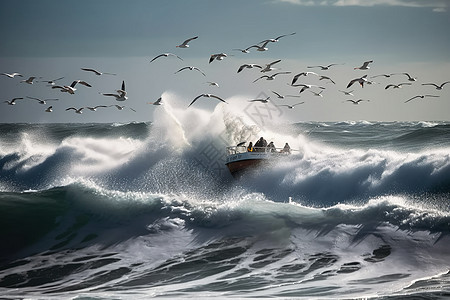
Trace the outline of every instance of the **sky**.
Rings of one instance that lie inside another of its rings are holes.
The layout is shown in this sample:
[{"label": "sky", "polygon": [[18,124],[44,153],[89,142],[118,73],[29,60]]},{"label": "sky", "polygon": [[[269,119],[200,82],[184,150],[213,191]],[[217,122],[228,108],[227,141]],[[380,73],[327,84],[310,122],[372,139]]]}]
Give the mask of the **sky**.
[{"label": "sky", "polygon": [[[0,0],[0,35],[2,39],[0,50],[0,73],[21,73],[24,78],[0,76],[0,123],[109,122],[151,122],[161,107],[149,104],[162,97],[162,103],[193,109],[214,110],[219,101],[213,98],[201,98],[188,108],[189,103],[200,94],[215,94],[250,116],[255,110],[267,109],[287,122],[322,121],[450,121],[450,82],[441,91],[423,83],[440,84],[450,80],[450,1],[446,0],[204,0],[143,1],[93,0],[66,1],[46,0],[36,1],[26,0],[14,1]],[[62,78],[56,85],[70,85],[73,80],[87,81],[92,87],[77,85],[75,94],[71,95],[52,88],[42,81]],[[300,87],[289,86],[295,74],[307,71],[330,77],[335,84],[314,75],[301,76],[297,83],[316,85],[324,88],[315,87],[300,93]],[[237,73],[239,66],[251,63],[263,65],[280,59],[275,71],[263,74],[257,67]],[[261,41],[296,32],[267,45],[268,51],[257,51],[253,47],[248,54],[235,50],[257,44]],[[114,107],[100,108],[94,112],[84,109],[81,115],[66,108],[117,104],[126,106],[122,111]],[[100,93],[115,93],[120,87],[125,80],[128,100],[121,102]],[[346,88],[350,81],[364,75],[374,84]],[[117,75],[95,75],[80,68],[92,68]],[[210,55],[225,52],[228,57],[209,63]],[[378,75],[405,72],[418,79],[410,83],[405,75],[397,74],[386,77]],[[197,66],[207,75],[188,70],[175,72],[186,66]],[[150,62],[157,55],[168,52],[178,55],[182,60],[175,57],[163,57]],[[199,37],[189,43],[189,48],[177,48],[183,41],[194,36]],[[292,72],[278,75],[271,81],[259,77],[279,72]],[[43,99],[59,99],[43,105],[27,97]],[[372,59],[369,70],[353,69]],[[400,88],[385,88],[388,84],[411,83]],[[37,77],[32,85],[20,81],[31,76]],[[14,98],[25,98],[10,106],[4,102]],[[253,102],[249,100],[270,97],[269,103]],[[329,70],[307,67],[334,64]],[[273,91],[297,97],[277,98]],[[417,95],[431,95],[440,97],[417,98],[404,102]],[[291,109],[280,105],[301,103]],[[348,100],[364,99],[356,106]],[[354,96],[347,96],[342,91],[352,91]],[[44,112],[52,104],[54,112]],[[217,82],[219,86],[211,86],[206,82]],[[322,97],[315,96],[320,90]]]}]

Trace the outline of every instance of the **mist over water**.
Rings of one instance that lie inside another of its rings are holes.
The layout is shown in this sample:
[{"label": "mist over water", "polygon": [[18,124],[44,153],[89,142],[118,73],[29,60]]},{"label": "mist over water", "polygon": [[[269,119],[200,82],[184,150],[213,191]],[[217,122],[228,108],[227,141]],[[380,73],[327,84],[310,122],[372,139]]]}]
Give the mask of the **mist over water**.
[{"label": "mist over water", "polygon": [[[206,110],[193,105],[186,110],[185,98],[167,91],[163,96],[164,104],[156,109],[151,122],[122,124],[0,124],[0,291],[4,297],[71,299],[86,297],[97,299],[165,297],[267,297],[332,298],[430,296],[444,298],[450,294],[448,252],[450,248],[450,124],[443,122],[350,122],[328,123],[308,122],[292,124],[273,106],[259,106],[259,116],[243,97],[237,96],[226,100],[228,104],[218,104],[208,97],[197,100],[211,102]],[[232,178],[225,166],[225,147],[256,140],[262,136],[281,148],[287,141],[294,152],[236,180]]]}]

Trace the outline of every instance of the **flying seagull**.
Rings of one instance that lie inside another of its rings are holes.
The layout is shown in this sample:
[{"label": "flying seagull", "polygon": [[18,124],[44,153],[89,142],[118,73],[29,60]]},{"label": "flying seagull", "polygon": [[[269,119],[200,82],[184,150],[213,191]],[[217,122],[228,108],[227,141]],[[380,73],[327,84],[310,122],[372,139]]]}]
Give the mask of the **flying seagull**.
[{"label": "flying seagull", "polygon": [[223,102],[229,104],[226,101],[219,97],[215,95],[211,94],[202,94],[194,98],[194,100],[187,106],[189,107],[194,104],[194,102],[198,100],[199,98],[204,97],[211,98],[215,98]]},{"label": "flying seagull", "polygon": [[249,100],[249,102],[258,102],[265,103],[269,102],[270,96],[269,96],[264,99],[257,99]]},{"label": "flying seagull", "polygon": [[262,69],[263,68],[259,65],[255,64],[245,64],[241,65],[238,69],[237,73],[240,73],[243,69],[250,68],[248,69],[254,68],[258,68]]},{"label": "flying seagull", "polygon": [[318,76],[320,77],[319,80],[329,80],[331,83],[336,84],[330,77],[322,75]]},{"label": "flying seagull", "polygon": [[214,86],[219,87],[219,84],[217,82],[213,82],[207,81],[209,82],[205,82],[210,86]]},{"label": "flying seagull", "polygon": [[170,53],[165,53],[161,54],[153,58],[150,62],[150,63],[161,57],[167,57],[172,56],[177,58],[181,60],[183,60],[182,58],[177,55]]},{"label": "flying seagull", "polygon": [[115,106],[118,110],[122,110],[126,108],[128,108],[133,111],[136,112],[136,110],[130,107],[118,105],[116,104],[114,105],[109,105],[109,107]]},{"label": "flying seagull", "polygon": [[248,50],[252,47],[249,47],[245,49],[239,49],[241,48],[236,49],[232,49],[232,50],[237,51],[239,51],[243,53],[249,53],[250,51]]},{"label": "flying seagull", "polygon": [[279,40],[280,39],[287,36],[295,35],[296,34],[294,31],[293,33],[281,35],[275,38],[271,39],[267,39],[259,43],[275,42],[278,42]]},{"label": "flying seagull", "polygon": [[391,87],[396,88],[400,88],[404,85],[411,85],[411,83],[401,83],[397,84],[389,84],[384,88],[387,89]]},{"label": "flying seagull", "polygon": [[56,79],[50,80],[43,80],[39,82],[45,82],[50,86],[52,86],[56,84],[56,81],[63,79],[65,77],[61,77]]},{"label": "flying seagull", "polygon": [[82,109],[83,111],[84,107],[78,108],[78,109],[74,107],[70,107],[64,110],[67,110],[65,111],[73,110],[76,112],[74,113],[81,114],[82,114]]},{"label": "flying seagull", "polygon": [[397,74],[402,74],[407,76],[408,77],[408,81],[413,81],[411,82],[417,81],[417,78],[413,77],[409,74],[405,72],[401,73],[394,73]]},{"label": "flying seagull", "polygon": [[358,82],[361,86],[362,88],[364,85],[364,83],[368,82],[367,77],[367,75],[364,75],[364,76],[351,80],[348,84],[346,88],[349,88],[351,86],[356,82]]},{"label": "flying seagull", "polygon": [[278,60],[277,60],[265,65],[265,67],[259,72],[267,72],[275,70],[277,68],[274,68],[271,66],[278,63],[282,60],[280,59]]},{"label": "flying seagull", "polygon": [[384,77],[389,78],[393,75],[399,74],[397,73],[391,73],[389,74],[381,74],[369,77],[371,78]]},{"label": "flying seagull", "polygon": [[52,89],[60,89],[61,92],[67,92],[70,94],[74,94],[76,90],[75,86],[79,83],[80,84],[88,87],[92,87],[90,84],[84,81],[80,80],[74,80],[70,86],[62,86],[56,85],[52,86]]},{"label": "flying seagull", "polygon": [[46,104],[46,101],[57,101],[60,99],[41,99],[27,96],[27,98],[32,99],[37,101],[41,104]]},{"label": "flying seagull", "polygon": [[127,92],[125,90],[125,83],[123,80],[122,83],[121,89],[117,90],[116,89],[117,94],[111,93],[101,93],[102,95],[107,96],[111,96],[116,98],[116,101],[124,101],[128,99],[127,95],[126,97]]},{"label": "flying seagull", "polygon": [[353,94],[353,90],[351,91],[346,91],[338,90],[341,92],[345,94],[345,95],[354,96]]},{"label": "flying seagull", "polygon": [[424,83],[421,85],[430,85],[435,86],[436,90],[442,90],[444,85],[448,83],[450,83],[450,81],[447,81],[445,82],[440,85],[438,85],[434,83]]},{"label": "flying seagull", "polygon": [[15,76],[22,77],[24,76],[19,73],[15,73],[17,72],[13,73],[9,74],[11,73],[2,73],[0,74],[6,76],[10,78],[14,78]]},{"label": "flying seagull", "polygon": [[91,72],[99,76],[104,74],[107,75],[117,75],[113,73],[111,73],[101,72],[91,68],[81,68],[81,70]]},{"label": "flying seagull", "polygon": [[95,111],[99,108],[105,108],[109,106],[103,105],[96,105],[98,106],[90,107],[89,106],[87,107],[86,108],[92,111]]},{"label": "flying seagull", "polygon": [[37,77],[34,76],[33,76],[29,77],[29,78],[25,80],[22,80],[20,81],[28,84],[33,84],[34,79]]},{"label": "flying seagull", "polygon": [[310,88],[315,87],[322,89],[326,89],[325,88],[320,86],[309,84],[298,84],[292,85],[291,83],[291,86],[296,87],[300,87],[301,85],[302,89],[298,92],[301,93]]},{"label": "flying seagull", "polygon": [[161,104],[162,98],[161,96],[160,98],[159,98],[154,102],[147,102],[147,104],[157,105],[161,105],[162,103]]},{"label": "flying seagull", "polygon": [[247,49],[256,48],[256,50],[261,52],[266,51],[268,50],[267,45],[267,44],[271,41],[267,40],[262,42],[261,41],[262,45],[253,45],[247,48]]},{"label": "flying seagull", "polygon": [[199,72],[204,76],[206,76],[206,75],[203,71],[196,67],[192,66],[188,66],[184,67],[175,72],[174,74],[176,74],[182,71],[187,69],[191,70],[195,70]]},{"label": "flying seagull", "polygon": [[285,99],[287,97],[300,97],[300,95],[283,95],[277,92],[272,90],[272,94],[273,92],[277,97],[279,99]]},{"label": "flying seagull", "polygon": [[415,96],[405,101],[405,103],[406,103],[414,99],[419,98],[424,99],[422,98],[429,97],[438,97],[440,96],[432,95],[418,95],[416,96]]},{"label": "flying seagull", "polygon": [[353,68],[355,69],[366,70],[370,68],[370,67],[367,66],[371,63],[373,63],[373,60],[369,60],[371,61],[365,61],[362,66]]},{"label": "flying seagull", "polygon": [[318,92],[310,91],[313,95],[314,93],[314,96],[321,97],[323,97],[322,92],[324,91],[322,90]]},{"label": "flying seagull", "polygon": [[223,53],[219,53],[217,54],[213,54],[210,56],[209,63],[210,63],[215,60],[223,60],[226,56],[227,58],[227,54]]},{"label": "flying seagull", "polygon": [[9,105],[14,105],[17,103],[14,101],[24,99],[21,97],[17,97],[19,98],[14,98],[11,100],[10,101],[6,100],[3,102],[6,103]]},{"label": "flying seagull", "polygon": [[53,107],[51,106],[50,106],[44,111],[47,112],[52,112],[53,111]]},{"label": "flying seagull", "polygon": [[292,72],[277,72],[279,73],[275,73],[271,75],[265,75],[261,76],[253,81],[253,83],[259,80],[259,79],[266,78],[266,80],[274,80],[275,76],[282,74],[289,74]]},{"label": "flying seagull", "polygon": [[330,67],[337,65],[343,65],[341,64],[333,63],[325,66],[321,65],[311,66],[306,67],[308,68],[320,68],[322,70],[329,70]]},{"label": "flying seagull", "polygon": [[286,104],[278,105],[275,106],[284,106],[290,109],[292,109],[296,106],[302,104],[304,104],[304,102],[299,102],[301,103],[298,103],[291,105]]},{"label": "flying seagull", "polygon": [[189,47],[188,43],[193,40],[198,38],[198,36],[197,36],[190,38],[186,40],[181,44],[175,47],[182,48],[187,48]]},{"label": "flying seagull", "polygon": [[296,74],[293,78],[291,84],[291,85],[295,84],[295,83],[301,75],[302,76],[306,76],[311,75],[320,76],[317,73],[313,72],[303,72]]},{"label": "flying seagull", "polygon": [[358,105],[360,103],[364,101],[370,102],[370,100],[359,99],[357,100],[348,99],[347,101],[346,99],[346,102],[350,102],[354,104],[354,105]]}]

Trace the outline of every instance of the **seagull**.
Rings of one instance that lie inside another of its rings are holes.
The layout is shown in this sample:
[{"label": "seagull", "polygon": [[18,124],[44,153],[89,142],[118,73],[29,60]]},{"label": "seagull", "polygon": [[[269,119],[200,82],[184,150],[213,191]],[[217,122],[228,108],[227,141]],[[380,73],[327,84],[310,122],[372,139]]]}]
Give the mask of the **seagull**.
[{"label": "seagull", "polygon": [[53,111],[53,107],[51,106],[50,106],[44,111],[47,112],[52,112]]},{"label": "seagull", "polygon": [[346,91],[338,90],[341,92],[345,94],[345,95],[354,96],[353,91],[354,90],[350,91]]},{"label": "seagull", "polygon": [[314,94],[314,96],[320,97],[324,97],[323,96],[321,93],[324,91],[322,90],[319,92],[309,91]]},{"label": "seagull", "polygon": [[326,89],[325,88],[320,86],[307,84],[298,84],[292,85],[291,83],[291,86],[296,87],[302,86],[301,87],[303,88],[298,92],[301,93],[310,88],[315,87],[322,89]]},{"label": "seagull", "polygon": [[136,110],[130,107],[118,105],[116,104],[115,105],[111,105],[107,106],[110,107],[114,106],[119,110],[123,110],[124,108],[128,108],[133,111],[136,112]]},{"label": "seagull", "polygon": [[65,109],[66,111],[70,110],[74,110],[76,112],[74,113],[81,114],[82,114],[82,109],[83,111],[84,107],[78,108],[79,109],[72,107],[68,107],[70,108]]},{"label": "seagull", "polygon": [[218,53],[220,54],[213,54],[210,56],[209,63],[210,63],[215,60],[223,60],[226,56],[227,58],[227,54],[223,53]]},{"label": "seagull", "polygon": [[193,40],[198,38],[198,36],[197,36],[190,38],[186,40],[181,44],[175,47],[182,48],[189,48],[189,47],[188,43]]},{"label": "seagull", "polygon": [[240,73],[243,69],[248,68],[256,68],[254,67],[262,69],[262,66],[255,64],[244,64],[240,66],[237,72],[238,73]]},{"label": "seagull", "polygon": [[302,72],[298,74],[297,74],[294,76],[292,81],[291,84],[292,85],[297,81],[300,76],[306,76],[311,75],[320,76],[317,73],[313,72]]},{"label": "seagull", "polygon": [[210,86],[214,86],[219,87],[219,84],[216,82],[205,82]]},{"label": "seagull", "polygon": [[38,104],[46,104],[46,101],[57,101],[60,99],[41,99],[27,96],[27,98],[31,99],[36,100],[40,103]]},{"label": "seagull", "polygon": [[299,102],[301,103],[298,103],[291,105],[284,104],[280,105],[275,105],[278,106],[284,106],[290,109],[292,109],[296,106],[302,104],[304,104],[304,102]]},{"label": "seagull", "polygon": [[438,97],[440,96],[432,95],[419,95],[415,96],[405,101],[405,103],[406,103],[416,98],[420,98],[422,99],[426,97]]},{"label": "seagull", "polygon": [[282,74],[289,74],[292,72],[277,72],[279,73],[275,73],[271,75],[264,75],[260,77],[253,81],[253,83],[259,80],[259,79],[266,78],[266,80],[274,80],[275,76]]},{"label": "seagull", "polygon": [[262,70],[259,72],[268,72],[276,69],[277,68],[272,68],[272,64],[273,65],[280,62],[282,60],[278,59],[280,60],[277,60],[265,65],[264,69],[263,67]]},{"label": "seagull", "polygon": [[322,75],[321,74],[319,80],[329,80],[331,83],[336,84],[330,77]]},{"label": "seagull", "polygon": [[99,108],[105,108],[109,106],[103,105],[96,105],[98,106],[90,107],[85,107],[88,109],[92,111],[96,111],[98,107]]},{"label": "seagull", "polygon": [[404,72],[402,73],[394,73],[397,74],[402,74],[407,76],[408,77],[408,81],[413,81],[411,82],[417,81],[417,78],[410,76],[408,73]]},{"label": "seagull", "polygon": [[411,83],[402,83],[398,84],[389,84],[384,88],[387,89],[390,87],[396,88],[400,88],[404,85],[411,85]]},{"label": "seagull", "polygon": [[182,58],[177,55],[170,53],[164,53],[162,54],[161,54],[153,58],[150,62],[150,63],[161,57],[166,57],[173,56],[181,60],[183,60]]},{"label": "seagull", "polygon": [[367,80],[367,75],[366,75],[362,76],[362,77],[351,80],[347,86],[347,88],[348,88],[354,84],[356,82],[358,82],[361,86],[362,88],[364,84],[365,83],[369,80]]},{"label": "seagull", "polygon": [[245,49],[239,49],[241,48],[236,49],[232,49],[232,50],[237,51],[239,51],[243,53],[250,53],[249,49],[252,47],[249,47]]},{"label": "seagull", "polygon": [[354,104],[354,105],[358,105],[360,103],[364,101],[370,102],[370,100],[359,99],[357,100],[348,99],[347,101],[346,99],[346,102],[350,102]]},{"label": "seagull", "polygon": [[261,42],[260,43],[274,42],[278,42],[280,38],[281,39],[283,37],[290,36],[296,34],[294,31],[293,33],[282,35],[279,36],[273,39],[268,39]]},{"label": "seagull", "polygon": [[52,89],[60,89],[61,92],[67,92],[70,94],[74,94],[76,90],[75,86],[79,83],[80,84],[88,87],[92,87],[90,84],[84,81],[80,80],[74,80],[70,86],[62,86],[56,85],[52,86]]},{"label": "seagull", "polygon": [[371,61],[365,61],[361,67],[355,67],[354,69],[366,70],[370,68],[370,67],[367,66],[371,63],[373,63],[373,60],[369,60]]},{"label": "seagull", "polygon": [[65,77],[61,77],[56,79],[50,80],[44,80],[40,82],[45,82],[50,86],[52,86],[56,84],[56,81],[63,79]]},{"label": "seagull", "polygon": [[85,71],[92,72],[97,75],[99,76],[104,74],[107,75],[116,75],[118,74],[110,73],[100,72],[94,69],[90,68],[81,68],[81,70]]},{"label": "seagull", "polygon": [[17,97],[19,98],[14,98],[11,100],[10,101],[6,100],[3,102],[6,103],[9,105],[14,105],[17,103],[14,101],[24,99],[21,97]]},{"label": "seagull", "polygon": [[330,64],[326,66],[319,65],[313,66],[309,66],[306,68],[321,68],[321,70],[329,70],[330,67],[337,65],[341,65],[343,64],[332,63],[334,64]]},{"label": "seagull", "polygon": [[25,80],[22,80],[20,81],[28,84],[33,84],[33,80],[37,77],[34,76],[33,76],[29,77],[29,78]]},{"label": "seagull", "polygon": [[194,98],[194,100],[187,106],[189,107],[198,99],[202,97],[213,98],[215,98],[223,102],[229,104],[226,101],[219,97],[215,95],[211,94],[202,94]]},{"label": "seagull", "polygon": [[279,99],[285,99],[287,97],[301,97],[298,95],[281,95],[281,94],[277,92],[272,90],[272,94],[273,92],[277,97]]},{"label": "seagull", "polygon": [[147,102],[147,104],[157,105],[161,105],[162,103],[161,104],[162,98],[161,96],[160,98],[159,98],[154,102]]},{"label": "seagull", "polygon": [[391,73],[389,74],[381,74],[369,77],[371,78],[384,77],[389,78],[393,75],[399,74],[397,73]]},{"label": "seagull", "polygon": [[17,72],[13,73],[9,74],[11,73],[1,73],[1,75],[4,75],[10,78],[14,78],[15,76],[22,77],[24,76],[19,73],[15,73]]},{"label": "seagull", "polygon": [[445,82],[440,85],[434,84],[436,83],[424,83],[421,85],[431,85],[436,87],[436,90],[442,90],[444,85],[448,83],[450,83],[450,81],[447,81]]},{"label": "seagull", "polygon": [[173,74],[175,74],[179,73],[179,72],[187,69],[192,70],[196,70],[200,72],[202,74],[204,75],[202,76],[206,76],[206,74],[198,68],[193,66],[188,66],[184,67],[180,69]]},{"label": "seagull", "polygon": [[270,96],[269,96],[264,99],[257,99],[249,100],[249,102],[258,102],[265,103],[269,102]]},{"label": "seagull", "polygon": [[116,89],[117,94],[109,93],[101,93],[102,95],[107,96],[111,96],[116,98],[116,101],[124,101],[128,99],[129,98],[125,95],[127,94],[125,90],[125,83],[123,80],[122,83],[121,89],[117,90]]},{"label": "seagull", "polygon": [[253,45],[247,48],[247,49],[256,48],[256,50],[261,52],[266,51],[268,50],[267,45],[270,41],[271,40],[267,40],[260,43],[264,43],[261,45]]}]

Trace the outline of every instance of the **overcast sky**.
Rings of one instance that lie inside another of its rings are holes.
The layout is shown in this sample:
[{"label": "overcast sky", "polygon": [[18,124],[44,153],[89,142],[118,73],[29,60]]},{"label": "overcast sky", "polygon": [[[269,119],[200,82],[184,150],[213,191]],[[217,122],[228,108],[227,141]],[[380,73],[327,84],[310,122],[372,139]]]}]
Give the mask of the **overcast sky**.
[{"label": "overcast sky", "polygon": [[[371,121],[450,120],[450,82],[441,91],[422,83],[442,83],[450,80],[450,0],[240,0],[218,1],[213,0],[143,1],[94,0],[62,1],[47,0],[35,1],[28,0],[12,1],[0,0],[0,31],[2,39],[0,50],[0,73],[22,73],[24,78],[0,76],[0,122],[114,122],[153,121],[154,111],[162,108],[147,104],[163,96],[163,102],[211,111],[219,101],[202,97],[191,107],[186,106],[201,93],[212,93],[243,109],[251,105],[268,105],[281,111],[284,118],[290,122],[366,120]],[[317,87],[301,93],[299,87],[288,86],[296,73],[311,71],[332,78],[336,85],[313,75],[302,77],[297,82],[325,87],[320,98],[310,91],[319,92]],[[67,86],[74,80],[83,80],[91,84],[91,88],[77,84],[74,96],[52,88],[42,81],[65,77],[56,83]],[[248,63],[265,64],[280,59],[277,71],[262,74],[259,69],[247,69],[238,74],[239,65]],[[275,43],[269,43],[267,51],[259,52],[253,47],[248,54],[233,50],[257,44],[263,40],[294,32]],[[95,113],[85,109],[81,115],[64,110],[69,107],[81,107],[114,104],[126,105],[121,112],[114,107],[100,108]],[[113,93],[121,87],[122,79],[126,84],[128,101],[120,102],[99,93]],[[348,81],[367,74],[374,84],[362,87],[357,84],[347,89]],[[118,75],[98,75],[80,70],[83,66]],[[229,55],[221,61],[208,62],[211,54],[223,52]],[[183,66],[197,66],[207,75],[188,70],[173,74]],[[271,97],[269,104],[253,103],[247,101],[267,95]],[[160,58],[150,63],[153,57],[166,52],[174,53],[184,60],[174,57]],[[175,47],[185,40],[198,35],[185,50]],[[373,76],[406,72],[418,79],[409,83],[405,75]],[[43,105],[26,96],[45,99],[55,98],[60,99]],[[293,72],[278,75],[271,81],[258,77],[278,72]],[[373,60],[369,70],[354,70],[367,60]],[[15,106],[3,102],[16,97],[24,97]],[[20,81],[36,75],[38,81],[31,85]],[[338,64],[326,70],[307,66]],[[301,96],[278,99],[272,91],[287,95]],[[406,103],[413,96],[426,94],[440,97],[417,98]],[[305,102],[292,109],[275,105],[299,103]],[[389,84],[407,83],[401,88],[384,88]],[[346,96],[340,90],[353,90],[354,96]],[[349,100],[365,99],[356,106]],[[218,82],[219,87],[209,86],[208,81]],[[53,113],[44,112],[49,105],[53,106]]]}]

